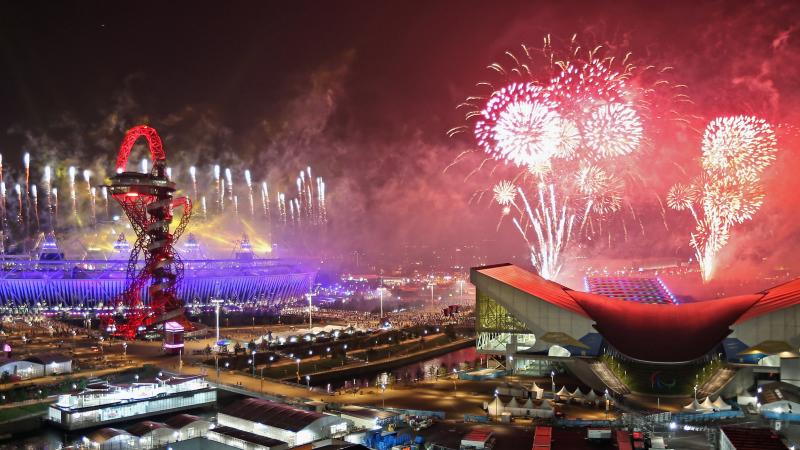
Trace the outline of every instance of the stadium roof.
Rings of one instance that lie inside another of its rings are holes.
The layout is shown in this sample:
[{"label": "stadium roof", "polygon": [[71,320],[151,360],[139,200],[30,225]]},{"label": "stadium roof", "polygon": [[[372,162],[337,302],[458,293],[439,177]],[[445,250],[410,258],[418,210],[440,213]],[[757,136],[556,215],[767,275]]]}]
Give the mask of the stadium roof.
[{"label": "stadium roof", "polygon": [[282,429],[297,432],[303,429],[311,424],[315,421],[326,416],[321,413],[303,410],[279,403],[270,401],[253,398],[248,398],[230,405],[221,411],[224,414],[250,421],[260,423]]},{"label": "stadium roof", "polygon": [[558,307],[591,319],[595,322],[595,327],[607,341],[621,352],[632,358],[651,361],[678,362],[690,361],[702,356],[727,336],[732,325],[800,303],[800,279],[792,281],[758,293],[692,303],[674,304],[652,304],[621,300],[591,293],[576,291],[551,281],[546,280],[534,273],[512,264],[472,268],[472,272],[485,276]]}]

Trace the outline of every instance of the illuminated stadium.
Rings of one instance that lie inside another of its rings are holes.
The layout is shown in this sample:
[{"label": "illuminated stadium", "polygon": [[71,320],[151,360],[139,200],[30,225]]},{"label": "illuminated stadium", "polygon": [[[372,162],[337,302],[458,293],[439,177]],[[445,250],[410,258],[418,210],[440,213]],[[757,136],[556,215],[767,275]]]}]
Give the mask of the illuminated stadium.
[{"label": "illuminated stadium", "polygon": [[596,390],[609,389],[621,394],[691,395],[694,388],[699,394],[708,395],[751,385],[755,379],[780,373],[782,379],[800,379],[800,279],[752,294],[680,304],[659,278],[607,278],[585,279],[585,285],[592,293],[573,290],[511,264],[471,268],[471,281],[476,287],[476,324],[478,352],[504,357],[509,369],[522,374],[549,375],[551,370],[568,371]]},{"label": "illuminated stadium", "polygon": [[[114,253],[110,255],[97,255],[97,259],[78,260],[66,259],[52,233],[43,240],[34,258],[5,258],[0,271],[0,302],[4,307],[91,308],[114,305],[126,289],[126,274],[130,246],[122,234],[114,244]],[[191,234],[182,248],[184,271],[183,279],[178,289],[179,296],[188,304],[206,304],[214,297],[232,302],[256,304],[263,307],[276,307],[301,297],[308,292],[317,274],[294,260],[256,258],[246,236],[238,243],[238,249],[231,259],[204,259],[197,240]],[[146,305],[149,301],[149,289],[142,288],[142,300]]]}]

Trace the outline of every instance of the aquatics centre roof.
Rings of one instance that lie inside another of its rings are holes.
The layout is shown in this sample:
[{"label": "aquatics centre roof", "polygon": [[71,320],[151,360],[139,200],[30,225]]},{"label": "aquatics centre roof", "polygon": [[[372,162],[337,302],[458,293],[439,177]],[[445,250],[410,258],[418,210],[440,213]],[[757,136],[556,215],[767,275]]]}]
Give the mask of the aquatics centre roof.
[{"label": "aquatics centre roof", "polygon": [[630,357],[647,361],[680,362],[693,360],[702,356],[723,340],[731,331],[732,325],[800,303],[800,280],[793,281],[753,294],[688,303],[645,303],[618,299],[592,293],[577,291],[545,279],[532,272],[511,264],[473,268],[473,284],[480,279],[479,275],[512,287],[549,304],[591,319],[595,322],[594,326],[608,342],[621,352]]}]

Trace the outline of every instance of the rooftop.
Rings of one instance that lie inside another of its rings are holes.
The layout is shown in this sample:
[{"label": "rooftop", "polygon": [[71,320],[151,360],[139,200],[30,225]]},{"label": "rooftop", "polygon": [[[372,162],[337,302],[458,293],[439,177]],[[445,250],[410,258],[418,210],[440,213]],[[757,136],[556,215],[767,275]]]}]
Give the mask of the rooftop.
[{"label": "rooftop", "polygon": [[171,417],[165,421],[166,425],[174,429],[178,429],[197,421],[202,420],[200,417],[188,414],[178,414]]},{"label": "rooftop", "polygon": [[166,425],[161,423],[150,421],[142,421],[131,426],[126,429],[127,432],[133,435],[141,437],[154,430],[167,427]]},{"label": "rooftop", "polygon": [[321,413],[303,410],[283,404],[275,402],[253,398],[248,398],[232,404],[221,411],[221,413],[246,420],[260,423],[282,429],[296,432],[303,429],[317,420],[326,416]]},{"label": "rooftop", "polygon": [[217,433],[222,435],[267,447],[273,447],[286,444],[285,442],[260,435],[236,429],[231,427],[224,426],[222,427],[217,427],[209,430],[209,433]]},{"label": "rooftop", "polygon": [[788,450],[776,433],[771,430],[764,428],[748,428],[729,426],[724,426],[720,428],[736,450]]}]

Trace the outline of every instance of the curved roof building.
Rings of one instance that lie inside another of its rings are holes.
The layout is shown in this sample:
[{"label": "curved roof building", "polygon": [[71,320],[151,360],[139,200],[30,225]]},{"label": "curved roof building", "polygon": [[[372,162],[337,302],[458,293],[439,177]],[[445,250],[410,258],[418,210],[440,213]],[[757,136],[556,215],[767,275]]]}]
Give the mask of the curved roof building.
[{"label": "curved roof building", "polygon": [[[616,297],[577,291],[548,280],[515,265],[503,264],[471,269],[471,281],[476,287],[478,350],[484,353],[514,355],[516,369],[548,371],[554,360],[584,367],[574,367],[579,377],[594,387],[630,384],[631,380],[620,379],[635,374],[651,378],[650,383],[657,392],[658,376],[667,376],[662,385],[681,384],[674,379],[690,374],[697,377],[695,369],[713,365],[715,374],[725,367],[746,364],[757,364],[758,360],[770,355],[763,350],[765,342],[780,342],[782,348],[800,349],[800,279],[752,294],[688,303],[678,303],[661,282],[627,281],[610,286],[605,282],[598,284]],[[620,292],[619,286],[633,286],[640,291]],[[625,373],[613,379],[615,367]],[[666,294],[659,296],[660,284]],[[647,295],[638,295],[643,288]],[[607,372],[605,379],[600,372]]]}]

